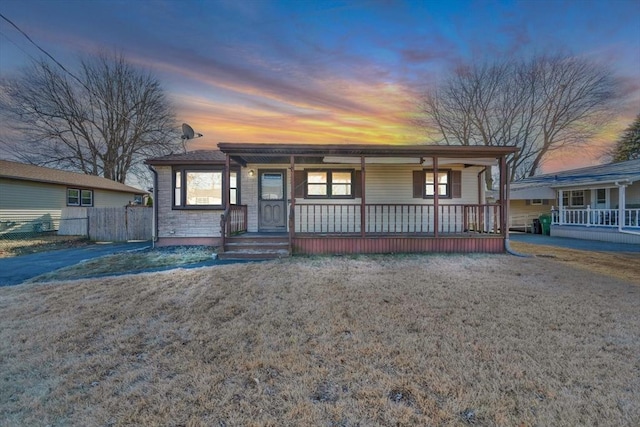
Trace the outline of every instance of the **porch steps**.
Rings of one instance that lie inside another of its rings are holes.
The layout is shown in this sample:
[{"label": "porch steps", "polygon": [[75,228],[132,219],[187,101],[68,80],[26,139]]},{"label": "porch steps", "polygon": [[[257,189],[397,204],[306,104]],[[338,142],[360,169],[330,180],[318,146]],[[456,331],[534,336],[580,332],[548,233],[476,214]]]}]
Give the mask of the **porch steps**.
[{"label": "porch steps", "polygon": [[224,260],[264,260],[281,258],[289,256],[289,246],[288,236],[280,234],[275,235],[263,234],[247,233],[235,236],[228,237],[225,245],[224,252],[218,254],[218,258]]}]

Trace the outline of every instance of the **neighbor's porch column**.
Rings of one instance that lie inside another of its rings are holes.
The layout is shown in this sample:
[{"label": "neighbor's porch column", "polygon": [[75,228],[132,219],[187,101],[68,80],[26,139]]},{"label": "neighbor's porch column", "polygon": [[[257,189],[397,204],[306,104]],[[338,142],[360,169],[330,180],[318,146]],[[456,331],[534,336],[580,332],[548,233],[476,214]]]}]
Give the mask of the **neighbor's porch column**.
[{"label": "neighbor's porch column", "polygon": [[625,224],[625,219],[626,197],[626,184],[618,184],[619,189],[618,194],[619,195],[618,200],[618,230],[622,232],[622,229]]},{"label": "neighbor's porch column", "polygon": [[558,223],[559,225],[563,225],[564,219],[564,211],[563,213],[564,208],[563,201],[564,192],[561,188],[559,191],[558,189]]}]

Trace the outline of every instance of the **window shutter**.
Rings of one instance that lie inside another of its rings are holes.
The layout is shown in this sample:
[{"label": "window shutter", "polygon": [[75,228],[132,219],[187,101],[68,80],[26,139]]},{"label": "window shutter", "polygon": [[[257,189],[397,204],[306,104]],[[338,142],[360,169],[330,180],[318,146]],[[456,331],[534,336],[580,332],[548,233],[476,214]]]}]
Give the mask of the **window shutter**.
[{"label": "window shutter", "polygon": [[549,201],[550,203],[549,199],[543,199],[543,205],[549,205]]},{"label": "window shutter", "polygon": [[294,171],[294,181],[295,189],[294,193],[296,198],[305,198],[306,178],[306,173],[303,171]]},{"label": "window shutter", "polygon": [[423,195],[425,183],[424,172],[421,170],[417,171],[413,171],[413,198],[423,198]]},{"label": "window shutter", "polygon": [[462,172],[460,171],[451,171],[452,198],[461,198],[462,196]]},{"label": "window shutter", "polygon": [[525,202],[525,203],[527,206],[531,205],[531,201],[530,199],[526,199]]},{"label": "window shutter", "polygon": [[356,170],[354,173],[354,182],[352,183],[353,187],[353,194],[355,198],[359,198],[362,197],[362,189],[361,180],[362,174],[360,170]]}]

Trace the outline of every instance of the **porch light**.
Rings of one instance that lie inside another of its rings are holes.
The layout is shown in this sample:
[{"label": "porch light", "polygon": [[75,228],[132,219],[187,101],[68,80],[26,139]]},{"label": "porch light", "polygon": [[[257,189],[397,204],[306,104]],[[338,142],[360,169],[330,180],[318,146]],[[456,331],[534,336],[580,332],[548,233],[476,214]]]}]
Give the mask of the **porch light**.
[{"label": "porch light", "polygon": [[248,176],[250,177],[254,177],[255,175],[255,171],[252,169],[251,168],[248,172]]}]

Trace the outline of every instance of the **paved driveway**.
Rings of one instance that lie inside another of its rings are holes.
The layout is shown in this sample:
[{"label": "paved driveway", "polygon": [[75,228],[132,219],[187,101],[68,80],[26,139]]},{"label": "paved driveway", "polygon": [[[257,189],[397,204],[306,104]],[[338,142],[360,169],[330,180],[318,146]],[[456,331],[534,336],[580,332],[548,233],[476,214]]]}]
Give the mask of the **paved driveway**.
[{"label": "paved driveway", "polygon": [[511,241],[551,246],[555,246],[573,249],[603,252],[636,252],[640,253],[640,245],[636,244],[615,243],[558,237],[549,236],[538,234],[510,233],[509,236]]},{"label": "paved driveway", "polygon": [[97,244],[76,248],[57,250],[7,258],[0,258],[0,286],[14,285],[39,275],[46,273],[65,267],[73,265],[85,260],[121,252],[140,250],[151,246],[151,242],[133,242],[129,243],[119,243]]}]

